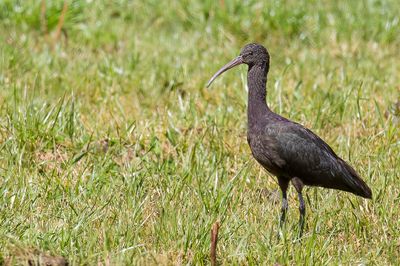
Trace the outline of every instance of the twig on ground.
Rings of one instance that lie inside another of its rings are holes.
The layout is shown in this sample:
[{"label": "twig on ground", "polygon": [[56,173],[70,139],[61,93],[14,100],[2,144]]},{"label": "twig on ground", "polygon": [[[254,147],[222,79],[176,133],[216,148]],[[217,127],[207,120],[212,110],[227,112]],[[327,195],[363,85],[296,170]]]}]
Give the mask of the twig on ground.
[{"label": "twig on ground", "polygon": [[216,250],[218,238],[218,233],[220,225],[218,221],[213,224],[211,232],[211,246],[210,253],[211,261],[211,265],[214,266],[216,265]]}]

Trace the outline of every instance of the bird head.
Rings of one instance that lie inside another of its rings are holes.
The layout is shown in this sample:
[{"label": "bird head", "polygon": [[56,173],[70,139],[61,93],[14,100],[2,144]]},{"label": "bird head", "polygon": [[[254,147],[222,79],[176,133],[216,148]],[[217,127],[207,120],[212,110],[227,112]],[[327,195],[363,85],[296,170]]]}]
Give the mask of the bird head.
[{"label": "bird head", "polygon": [[239,56],[237,57],[217,71],[209,81],[206,87],[209,87],[214,80],[220,75],[226,71],[238,65],[243,64],[248,64],[249,68],[255,65],[259,65],[266,64],[269,66],[269,58],[270,60],[269,54],[266,48],[259,44],[253,43],[246,45],[241,51]]},{"label": "bird head", "polygon": [[244,63],[250,66],[265,63],[263,62],[268,62],[269,64],[269,54],[266,48],[261,45],[254,43],[250,43],[252,44],[248,44],[241,50],[240,57],[242,58],[243,62]]}]

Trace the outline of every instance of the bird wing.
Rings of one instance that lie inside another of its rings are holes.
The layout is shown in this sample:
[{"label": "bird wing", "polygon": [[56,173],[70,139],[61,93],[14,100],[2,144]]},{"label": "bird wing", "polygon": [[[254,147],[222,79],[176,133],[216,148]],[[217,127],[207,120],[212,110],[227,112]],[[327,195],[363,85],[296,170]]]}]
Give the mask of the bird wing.
[{"label": "bird wing", "polygon": [[[338,157],[328,144],[311,131],[296,123],[285,123],[287,124],[282,124],[279,137],[276,138],[278,144],[280,156],[286,161],[286,169],[293,174],[300,174],[306,176],[325,173],[331,171],[335,171],[336,163]],[[327,178],[328,178],[333,175],[328,175]]]},{"label": "bird wing", "polygon": [[331,147],[310,130],[295,122],[288,121],[285,123],[277,123],[273,126],[267,126],[263,135],[268,139],[274,138],[275,145],[275,149],[281,161],[285,162],[282,166],[283,172],[292,177],[298,177],[306,184],[339,189],[355,193],[355,194],[368,197],[371,193],[370,189],[367,186],[361,179],[353,168],[335,154]]},{"label": "bird wing", "polygon": [[316,135],[299,124],[289,121],[282,123],[275,123],[267,125],[263,132],[254,136],[252,145],[253,153],[256,158],[263,166],[268,165],[267,169],[276,166],[282,173],[291,177],[296,176],[300,178],[304,176],[310,176],[310,171],[315,172],[328,168],[330,161],[337,159],[336,155],[330,147]]}]

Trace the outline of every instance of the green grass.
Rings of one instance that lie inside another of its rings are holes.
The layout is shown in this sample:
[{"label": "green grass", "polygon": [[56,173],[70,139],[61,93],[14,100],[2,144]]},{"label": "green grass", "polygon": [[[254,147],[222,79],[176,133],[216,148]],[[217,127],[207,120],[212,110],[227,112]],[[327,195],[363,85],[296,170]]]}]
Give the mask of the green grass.
[{"label": "green grass", "polygon": [[[221,222],[218,256],[220,264],[345,265],[398,265],[400,253],[400,135],[399,131],[400,69],[399,59],[400,29],[399,1],[267,1],[263,4],[256,1],[69,1],[63,34],[53,47],[54,32],[63,6],[63,1],[47,1],[47,35],[41,26],[41,1],[0,1],[0,264],[11,259],[13,263],[24,263],[22,253],[34,254],[36,250],[66,257],[71,264],[209,264],[210,229],[215,220]],[[347,193],[317,188],[306,188],[307,225],[302,242],[297,242],[298,203],[294,189],[290,188],[288,220],[281,241],[277,240],[280,199],[276,197],[277,181],[254,161],[246,142],[246,111],[245,66],[225,74],[208,90],[204,85],[217,69],[238,54],[242,46],[250,42],[259,42],[267,47],[271,55],[271,67],[268,83],[268,102],[273,110],[310,128],[328,142],[340,156],[351,163],[373,190],[373,200],[368,201]]]}]

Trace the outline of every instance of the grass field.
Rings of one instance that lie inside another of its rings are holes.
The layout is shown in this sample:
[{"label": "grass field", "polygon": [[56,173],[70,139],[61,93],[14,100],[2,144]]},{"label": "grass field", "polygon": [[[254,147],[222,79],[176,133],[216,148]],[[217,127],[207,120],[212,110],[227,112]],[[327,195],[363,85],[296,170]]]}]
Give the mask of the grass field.
[{"label": "grass field", "polygon": [[[264,265],[398,265],[400,261],[400,63],[400,1],[395,1],[251,1],[123,1],[68,1],[62,29],[58,37],[58,25],[64,1],[47,1],[44,9],[41,1],[2,0],[0,7],[0,263],[22,264],[38,257],[38,252],[65,257],[72,265],[130,265],[209,264],[210,230],[213,222],[221,221],[217,251],[219,264]],[[295,190],[290,188],[288,220],[281,239],[277,240],[280,199],[276,179],[264,171],[253,159],[246,141],[246,66],[236,68],[217,80],[209,90],[204,86],[215,71],[238,54],[243,45],[255,41],[266,46],[271,54],[271,66],[268,83],[268,103],[275,112],[307,126],[329,143],[340,156],[351,163],[373,190],[373,199],[369,201],[344,192],[315,188],[306,188],[307,225],[301,242],[297,241],[298,203]]]}]

